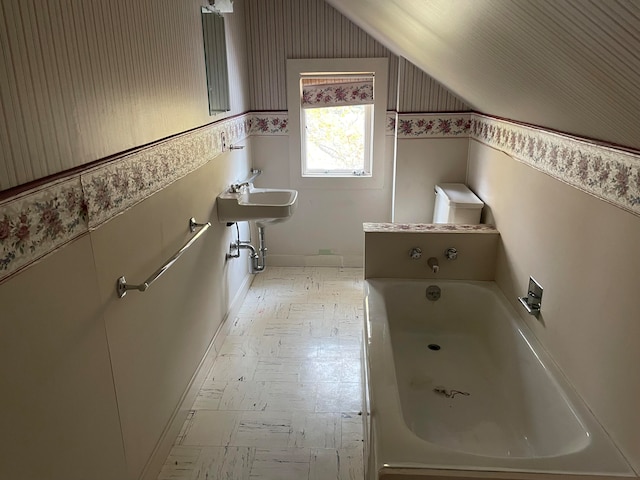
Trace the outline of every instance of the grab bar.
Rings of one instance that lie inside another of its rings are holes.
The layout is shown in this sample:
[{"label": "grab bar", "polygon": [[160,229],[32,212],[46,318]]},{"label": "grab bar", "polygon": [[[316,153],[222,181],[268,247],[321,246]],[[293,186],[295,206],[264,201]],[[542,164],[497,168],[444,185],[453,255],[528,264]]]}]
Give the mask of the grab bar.
[{"label": "grab bar", "polygon": [[163,274],[168,270],[189,247],[211,226],[211,222],[201,223],[197,223],[193,217],[189,221],[189,228],[190,232],[194,232],[196,228],[201,227],[199,231],[181,248],[147,279],[141,284],[137,285],[127,284],[124,276],[119,277],[116,283],[116,290],[119,298],[123,298],[126,294],[128,290],[137,290],[141,292],[145,291]]}]

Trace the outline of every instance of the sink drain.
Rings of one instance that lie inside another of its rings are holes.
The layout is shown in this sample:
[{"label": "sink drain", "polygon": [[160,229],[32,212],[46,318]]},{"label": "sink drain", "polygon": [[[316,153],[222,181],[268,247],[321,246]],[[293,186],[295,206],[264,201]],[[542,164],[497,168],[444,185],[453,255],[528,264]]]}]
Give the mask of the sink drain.
[{"label": "sink drain", "polygon": [[429,344],[428,347],[430,350],[437,351],[441,349],[441,346],[437,344]]}]

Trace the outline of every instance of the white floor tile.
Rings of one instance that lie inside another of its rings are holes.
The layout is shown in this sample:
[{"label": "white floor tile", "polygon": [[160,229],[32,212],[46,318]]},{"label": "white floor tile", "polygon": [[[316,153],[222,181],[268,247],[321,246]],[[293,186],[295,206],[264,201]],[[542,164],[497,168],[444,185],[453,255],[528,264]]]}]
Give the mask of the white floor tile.
[{"label": "white floor tile", "polygon": [[362,408],[361,365],[363,269],[356,268],[317,267],[271,267],[255,278],[237,317],[231,323],[228,335],[219,346],[218,356],[193,404],[192,410],[157,480],[272,479],[319,480],[338,479],[359,480],[363,479],[362,434],[362,416],[358,414]]},{"label": "white floor tile", "polygon": [[329,382],[317,383],[316,412],[349,412],[356,413],[362,411],[362,391],[360,383]]},{"label": "white floor tile", "polygon": [[236,317],[232,323],[230,328],[229,335],[248,336],[256,336],[261,337],[264,333],[264,329],[267,323],[267,317],[255,317],[247,315]]},{"label": "white floor tile", "polygon": [[277,356],[281,358],[307,358],[314,359],[318,357],[318,352],[322,342],[314,338],[300,337],[279,337]]},{"label": "white floor tile", "polygon": [[205,409],[208,410],[218,410],[227,382],[205,382],[198,393],[194,402],[192,409],[197,410]]},{"label": "white floor tile", "polygon": [[309,480],[362,480],[364,477],[362,449],[312,449],[311,453],[309,475]]},{"label": "white floor tile", "polygon": [[292,431],[292,414],[285,412],[261,412],[243,412],[240,417],[236,431],[231,441],[233,445],[240,446],[251,446],[267,448],[284,448],[288,446]]},{"label": "white floor tile", "polygon": [[341,448],[362,448],[363,442],[363,420],[361,414],[349,412],[350,413],[342,413],[341,418]]},{"label": "white floor tile", "polygon": [[203,448],[199,460],[199,468],[197,480],[229,479],[238,480],[248,480],[255,456],[255,449],[244,447],[219,447],[217,448]]},{"label": "white floor tile", "polygon": [[317,383],[311,383],[275,382],[269,382],[266,385],[262,400],[264,404],[263,410],[268,411],[299,412],[314,412],[316,404]]},{"label": "white floor tile", "polygon": [[174,446],[166,460],[157,480],[192,480],[197,478],[198,460],[200,458],[201,448],[197,447]]},{"label": "white floor tile", "polygon": [[303,382],[309,382],[313,381],[320,382],[340,382],[342,378],[343,364],[343,360],[331,359],[321,360],[309,360],[301,364],[300,373],[300,380]]},{"label": "white floor tile", "polygon": [[254,373],[258,363],[258,357],[224,356],[218,356],[206,380],[212,382],[244,381],[253,379]]},{"label": "white floor tile", "polygon": [[240,418],[240,413],[236,412],[207,410],[197,410],[191,421],[191,425],[183,441],[183,445],[200,446],[227,446],[231,444],[231,440],[239,424]]},{"label": "white floor tile", "polygon": [[309,478],[309,472],[310,450],[305,448],[295,449],[256,449],[250,480],[305,480]]},{"label": "white floor tile", "polygon": [[292,417],[292,432],[289,439],[288,447],[338,448],[341,443],[341,415],[337,413],[294,413]]},{"label": "white floor tile", "polygon": [[301,381],[300,374],[302,364],[299,359],[291,358],[262,358],[261,356],[258,360],[254,375],[255,381],[280,382],[297,382]]},{"label": "white floor tile", "polygon": [[225,388],[219,403],[219,409],[230,411],[245,411],[260,410],[264,409],[265,405],[262,399],[266,386],[266,382],[250,381],[242,382],[228,382],[225,386]]}]

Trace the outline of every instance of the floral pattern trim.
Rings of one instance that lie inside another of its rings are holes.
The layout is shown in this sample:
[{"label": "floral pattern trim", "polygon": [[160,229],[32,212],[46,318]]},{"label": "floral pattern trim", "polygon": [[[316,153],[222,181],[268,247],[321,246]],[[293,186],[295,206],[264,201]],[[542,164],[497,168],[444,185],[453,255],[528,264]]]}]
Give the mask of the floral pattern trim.
[{"label": "floral pattern trim", "polygon": [[87,214],[87,206],[83,196],[79,178],[75,177],[52,184],[0,204],[0,280],[18,271],[88,231]]},{"label": "floral pattern trim", "polygon": [[580,190],[613,204],[636,215],[640,215],[640,153],[633,153],[599,145],[572,137],[516,124],[475,114],[470,134],[472,138],[501,151],[524,163]]},{"label": "floral pattern trim", "polygon": [[369,233],[422,233],[426,232],[431,233],[485,233],[498,234],[495,226],[487,224],[470,225],[464,224],[417,224],[395,223],[364,223],[363,228],[364,232]]},{"label": "floral pattern trim", "polygon": [[252,125],[251,114],[222,121],[148,147],[72,177],[43,186],[0,203],[0,282],[56,250],[67,243],[117,215],[206,163],[222,152],[221,133],[225,132],[228,144],[233,144],[247,137]]},{"label": "floral pattern trim", "polygon": [[152,146],[148,148],[123,157],[119,160],[86,172],[80,176],[88,208],[90,229],[94,229],[101,224],[200,167],[216,156],[222,153],[221,134],[225,132],[228,144],[232,144],[246,137],[251,127],[251,117],[245,116],[225,120]]},{"label": "floral pattern trim", "polygon": [[[216,123],[157,144],[69,178],[57,181],[0,203],[0,282],[132,206],[203,165],[222,152],[221,133],[225,132],[228,144],[233,144],[251,135],[288,135],[288,116],[286,112],[265,113],[255,112]],[[628,152],[578,139],[477,114],[399,114],[387,111],[386,134],[392,135],[397,131],[398,138],[427,138],[468,137],[502,151],[516,159],[551,176],[636,215],[640,215],[640,153]],[[493,227],[484,225],[365,224],[365,232],[465,232],[494,233]]]},{"label": "floral pattern trim", "polygon": [[418,138],[427,138],[468,137],[470,133],[472,118],[472,114],[399,114],[397,122],[397,135],[399,139]]},{"label": "floral pattern trim", "polygon": [[266,113],[255,113],[252,115],[251,122],[250,135],[288,135],[289,132],[288,127],[288,114],[279,112],[273,113],[264,112]]},{"label": "floral pattern trim", "polygon": [[397,112],[387,111],[386,115],[385,130],[385,135],[391,135],[395,136],[396,132],[397,119],[398,115]]},{"label": "floral pattern trim", "polygon": [[350,83],[329,84],[315,85],[307,85],[303,87],[302,98],[302,108],[312,108],[334,106],[359,105],[374,104],[374,93],[373,82],[352,82]]}]

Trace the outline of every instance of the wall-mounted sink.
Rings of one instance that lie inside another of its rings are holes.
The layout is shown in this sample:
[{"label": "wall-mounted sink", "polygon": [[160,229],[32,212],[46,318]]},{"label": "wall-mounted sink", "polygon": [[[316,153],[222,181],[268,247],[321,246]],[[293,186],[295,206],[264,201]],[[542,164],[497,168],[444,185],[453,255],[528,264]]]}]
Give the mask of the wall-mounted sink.
[{"label": "wall-mounted sink", "polygon": [[285,221],[292,215],[297,205],[297,190],[262,188],[250,187],[242,188],[239,192],[225,191],[217,197],[217,209],[219,221],[224,223],[244,221],[255,221],[260,226],[278,223]]}]

